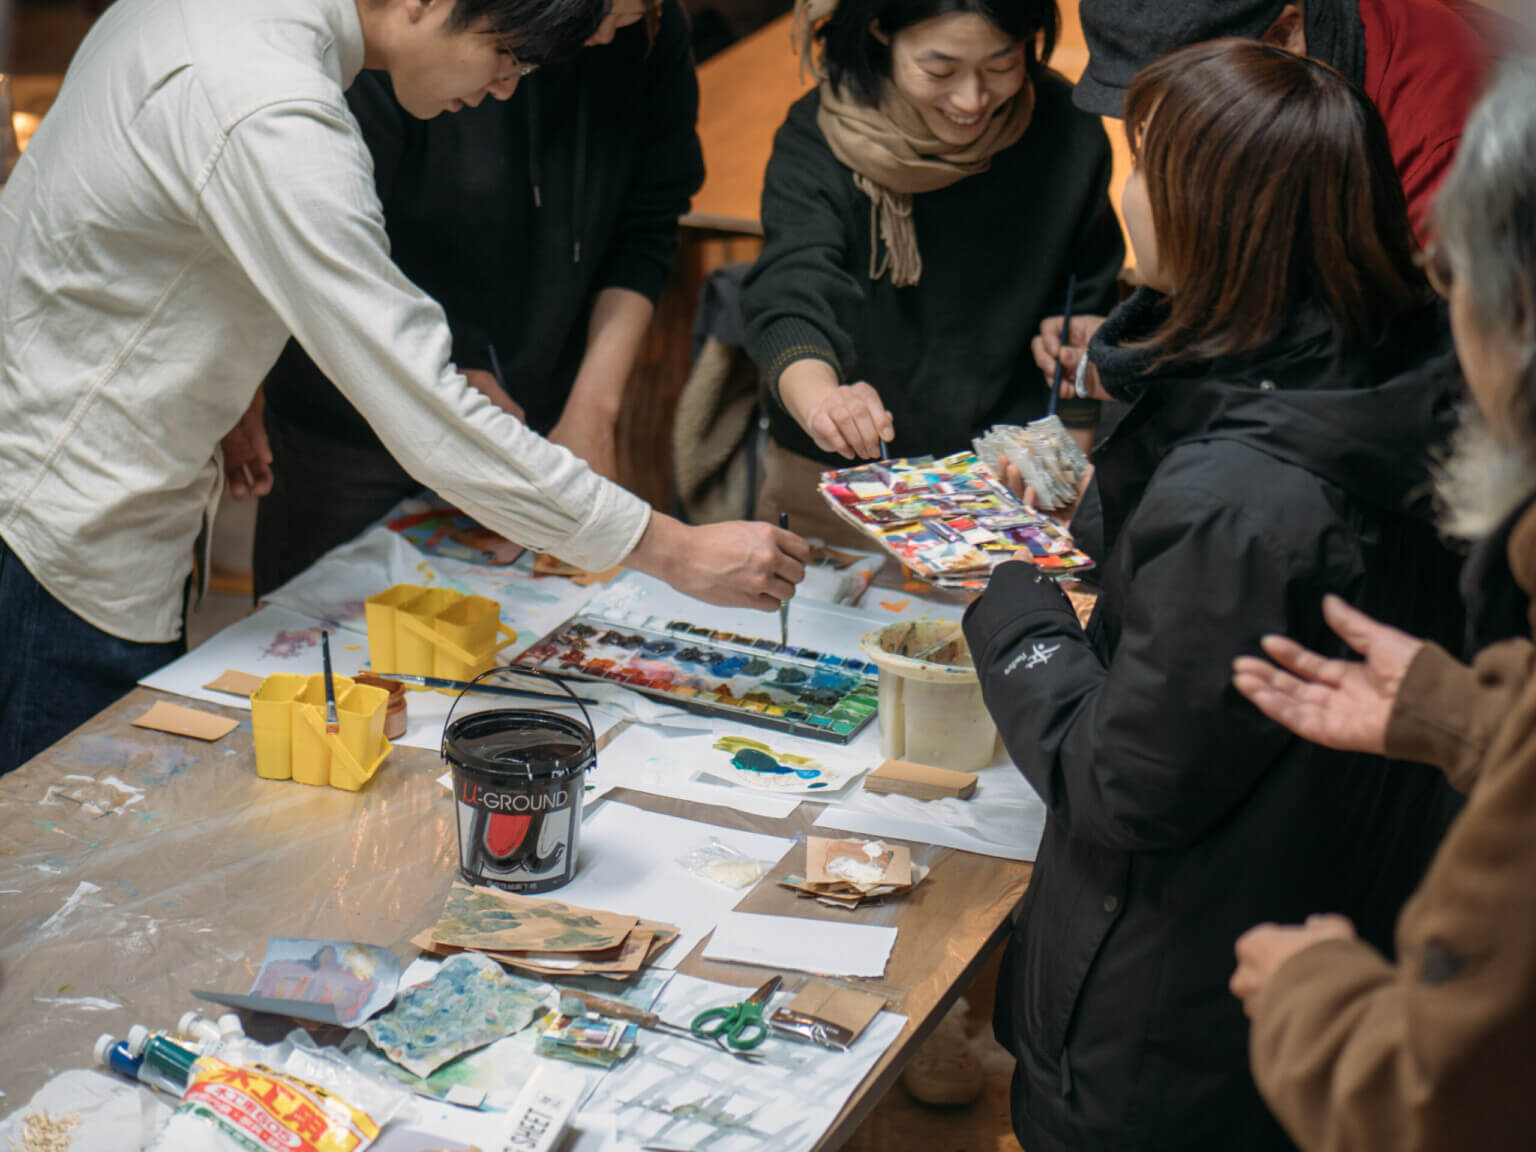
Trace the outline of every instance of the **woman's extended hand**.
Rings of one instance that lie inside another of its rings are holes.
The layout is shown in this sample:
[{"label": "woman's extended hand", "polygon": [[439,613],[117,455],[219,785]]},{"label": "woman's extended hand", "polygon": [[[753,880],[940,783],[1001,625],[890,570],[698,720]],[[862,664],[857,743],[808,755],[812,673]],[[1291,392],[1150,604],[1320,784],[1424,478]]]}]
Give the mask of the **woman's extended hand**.
[{"label": "woman's extended hand", "polygon": [[822,450],[836,453],[850,459],[873,459],[881,456],[881,441],[890,442],[894,437],[893,419],[874,388],[864,381],[842,386],[830,365],[821,360],[800,360],[786,368],[779,380],[779,392],[787,410]]},{"label": "woman's extended hand", "polygon": [[1303,738],[1335,749],[1384,754],[1387,725],[1400,684],[1424,641],[1378,622],[1331,594],[1323,602],[1324,616],[1330,627],[1365,659],[1361,662],[1327,659],[1282,636],[1265,636],[1261,642],[1273,665],[1255,657],[1240,657],[1234,663],[1234,686],[1268,716]]}]

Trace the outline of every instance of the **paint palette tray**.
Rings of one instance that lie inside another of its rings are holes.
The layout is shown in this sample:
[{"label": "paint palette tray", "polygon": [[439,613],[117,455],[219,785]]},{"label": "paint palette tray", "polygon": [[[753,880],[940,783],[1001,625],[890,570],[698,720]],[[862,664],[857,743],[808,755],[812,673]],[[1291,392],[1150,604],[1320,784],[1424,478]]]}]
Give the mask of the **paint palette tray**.
[{"label": "paint palette tray", "polygon": [[1036,567],[1052,576],[1074,575],[1095,566],[1091,557],[1076,549],[1070,536],[1056,523],[1020,501],[985,470],[974,453],[963,452],[938,460],[928,457],[875,462],[824,473],[818,488],[831,507],[842,517],[875,540],[917,576],[944,587],[983,588],[993,568],[1026,549]]},{"label": "paint palette tray", "polygon": [[686,710],[836,743],[848,743],[875,717],[878,704],[878,669],[861,658],[834,655],[652,616],[640,624],[584,614],[573,617],[518,657],[518,663],[563,675],[614,682]]}]

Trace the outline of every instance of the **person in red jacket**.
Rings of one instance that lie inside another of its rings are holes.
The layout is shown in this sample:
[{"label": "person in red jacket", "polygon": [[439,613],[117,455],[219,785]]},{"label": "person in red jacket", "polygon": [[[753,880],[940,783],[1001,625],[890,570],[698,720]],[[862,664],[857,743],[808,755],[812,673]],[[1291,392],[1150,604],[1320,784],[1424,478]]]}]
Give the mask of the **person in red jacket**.
[{"label": "person in red jacket", "polygon": [[[1136,72],[1156,58],[1188,44],[1229,36],[1259,39],[1327,63],[1362,87],[1381,115],[1417,238],[1423,243],[1435,193],[1452,165],[1465,119],[1479,92],[1498,43],[1513,47],[1505,20],[1467,0],[1306,0],[1306,4],[1267,0],[1083,0],[1079,14],[1091,59],[1073,94],[1078,107],[1106,116],[1120,117],[1125,89]],[[1065,348],[1061,341],[1061,317],[1046,317],[1033,344],[1034,355],[1043,372],[1053,373],[1059,357],[1071,380],[1103,316],[1075,315]],[[1098,396],[1096,373],[1089,367],[1084,383]]]}]

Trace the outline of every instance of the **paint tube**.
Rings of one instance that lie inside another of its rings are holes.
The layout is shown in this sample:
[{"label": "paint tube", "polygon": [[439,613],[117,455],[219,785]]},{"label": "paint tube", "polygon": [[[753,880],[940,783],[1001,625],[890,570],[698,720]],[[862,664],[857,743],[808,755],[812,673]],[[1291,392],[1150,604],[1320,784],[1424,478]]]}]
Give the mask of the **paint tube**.
[{"label": "paint tube", "polygon": [[138,1080],[142,1059],[130,1053],[127,1043],[108,1033],[103,1033],[98,1037],[94,1049],[94,1055],[97,1062],[124,1077],[131,1080]]},{"label": "paint tube", "polygon": [[194,1009],[183,1014],[178,1023],[176,1031],[179,1035],[200,1043],[220,1044],[225,1038],[217,1024],[203,1017]]},{"label": "paint tube", "polygon": [[271,1047],[244,1042],[229,1046],[239,1052],[240,1062],[215,1055],[197,1058],[182,1102],[149,1149],[154,1152],[363,1152],[410,1097],[405,1091],[369,1079],[334,1054],[317,1048],[300,1032]]}]

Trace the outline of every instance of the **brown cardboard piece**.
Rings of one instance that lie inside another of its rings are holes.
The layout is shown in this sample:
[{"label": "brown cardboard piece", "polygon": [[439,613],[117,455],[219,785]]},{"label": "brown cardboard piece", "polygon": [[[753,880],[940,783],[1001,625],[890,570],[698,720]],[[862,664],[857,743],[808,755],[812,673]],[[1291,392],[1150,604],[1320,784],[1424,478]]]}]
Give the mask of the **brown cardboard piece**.
[{"label": "brown cardboard piece", "polygon": [[[812,836],[807,839],[806,879],[812,887],[830,886],[835,894],[836,889],[847,885],[864,895],[883,887],[906,888],[913,884],[910,849],[907,845],[868,841],[834,839]],[[851,864],[847,869],[839,869],[839,861]],[[862,872],[867,873],[867,879],[854,879]]]},{"label": "brown cardboard piece", "polygon": [[130,722],[134,726],[212,742],[220,739],[238,727],[238,720],[163,701],[157,701],[149,710]]},{"label": "brown cardboard piece", "polygon": [[226,669],[222,674],[202,686],[206,689],[243,697],[249,697],[259,689],[264,681],[262,677],[232,669]]},{"label": "brown cardboard piece", "polygon": [[977,774],[959,772],[948,769],[899,760],[886,760],[876,770],[865,777],[863,789],[876,793],[895,793],[926,801],[951,797],[968,800],[974,794],[978,780]]},{"label": "brown cardboard piece", "polygon": [[788,1006],[775,1012],[772,1019],[787,1022],[797,1019],[823,1022],[833,1026],[835,1039],[844,1046],[852,1044],[880,1011],[886,1007],[886,1000],[881,997],[852,989],[812,981],[805,986]]}]

